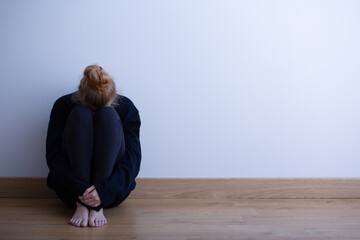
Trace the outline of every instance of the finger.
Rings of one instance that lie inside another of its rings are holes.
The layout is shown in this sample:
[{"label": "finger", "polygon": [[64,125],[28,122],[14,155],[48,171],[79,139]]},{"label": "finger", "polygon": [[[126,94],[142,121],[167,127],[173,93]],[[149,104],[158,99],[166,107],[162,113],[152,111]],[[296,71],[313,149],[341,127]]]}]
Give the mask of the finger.
[{"label": "finger", "polygon": [[87,203],[93,201],[95,200],[90,197],[85,197],[87,198],[83,197],[79,197],[80,201],[81,201],[86,204]]},{"label": "finger", "polygon": [[85,196],[80,196],[79,198],[82,202],[86,203],[93,202],[101,202],[99,196],[95,193],[97,192],[93,192]]},{"label": "finger", "polygon": [[83,201],[80,201],[84,204],[87,204]]},{"label": "finger", "polygon": [[77,197],[82,201],[84,201],[86,199],[82,196]]},{"label": "finger", "polygon": [[92,186],[88,188],[87,188],[83,194],[84,195],[86,195],[93,191],[95,188],[96,187]]},{"label": "finger", "polygon": [[88,194],[84,196],[81,196],[81,197],[83,200],[90,199],[94,198],[95,196],[91,193]]},{"label": "finger", "polygon": [[83,195],[86,195],[91,192],[95,189],[95,186],[94,185],[86,189]]},{"label": "finger", "polygon": [[84,200],[83,202],[88,205],[90,205],[90,203],[95,202],[97,202],[96,199],[86,199],[88,200]]},{"label": "finger", "polygon": [[99,197],[95,189],[94,191],[93,191],[84,197],[89,198],[98,199]]},{"label": "finger", "polygon": [[99,203],[95,202],[89,202],[87,205],[94,207],[96,207],[100,205]]},{"label": "finger", "polygon": [[98,202],[92,201],[94,202],[91,202],[87,203],[87,205],[92,207],[96,207],[100,205]]},{"label": "finger", "polygon": [[86,195],[85,192],[83,196],[86,196],[93,195],[96,190],[97,189],[94,189],[89,192],[88,191]]},{"label": "finger", "polygon": [[90,198],[86,198],[88,199],[82,199],[81,201],[87,204],[88,203],[94,201],[94,199]]}]

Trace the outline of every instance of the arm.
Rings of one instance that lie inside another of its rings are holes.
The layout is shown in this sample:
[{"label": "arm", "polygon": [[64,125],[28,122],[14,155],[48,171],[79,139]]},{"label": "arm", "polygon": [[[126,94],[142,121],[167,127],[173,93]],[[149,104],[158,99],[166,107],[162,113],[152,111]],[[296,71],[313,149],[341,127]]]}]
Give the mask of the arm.
[{"label": "arm", "polygon": [[122,119],[123,129],[125,141],[125,154],[118,159],[112,174],[107,180],[102,183],[96,184],[94,185],[105,207],[117,200],[125,198],[127,194],[131,189],[139,172],[141,160],[141,147],[139,137],[140,126],[141,124],[139,112],[130,100],[128,106]]}]

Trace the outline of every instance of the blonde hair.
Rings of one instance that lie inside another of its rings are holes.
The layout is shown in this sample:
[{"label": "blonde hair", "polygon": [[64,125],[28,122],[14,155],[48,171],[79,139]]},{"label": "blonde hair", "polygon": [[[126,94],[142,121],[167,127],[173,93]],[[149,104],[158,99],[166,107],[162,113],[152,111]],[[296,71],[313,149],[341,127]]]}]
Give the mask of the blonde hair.
[{"label": "blonde hair", "polygon": [[113,102],[117,99],[116,87],[115,83],[108,73],[104,71],[102,67],[94,64],[95,65],[90,65],[86,67],[83,73],[83,76],[78,87],[77,96],[81,103],[89,106],[94,110],[98,110],[100,107],[105,105],[111,101]]}]

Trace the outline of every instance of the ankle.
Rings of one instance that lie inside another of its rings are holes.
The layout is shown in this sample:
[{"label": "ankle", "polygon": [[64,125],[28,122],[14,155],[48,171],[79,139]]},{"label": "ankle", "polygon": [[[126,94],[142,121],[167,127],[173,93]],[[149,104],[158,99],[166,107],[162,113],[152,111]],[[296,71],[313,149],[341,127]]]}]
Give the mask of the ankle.
[{"label": "ankle", "polygon": [[90,212],[99,213],[99,212],[102,213],[103,212],[103,208],[101,208],[98,210],[90,209]]},{"label": "ankle", "polygon": [[85,206],[81,204],[77,201],[76,200],[76,204],[77,208],[87,208]]}]

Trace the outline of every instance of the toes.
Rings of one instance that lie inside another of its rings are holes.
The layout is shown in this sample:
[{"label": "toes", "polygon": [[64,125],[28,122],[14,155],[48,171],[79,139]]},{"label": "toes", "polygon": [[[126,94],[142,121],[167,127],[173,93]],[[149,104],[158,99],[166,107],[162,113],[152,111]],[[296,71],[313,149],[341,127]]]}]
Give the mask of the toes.
[{"label": "toes", "polygon": [[105,219],[99,219],[97,222],[98,226],[101,226],[106,224],[107,223]]},{"label": "toes", "polygon": [[95,223],[94,219],[89,219],[89,226],[94,227],[95,227]]},{"label": "toes", "polygon": [[77,223],[77,219],[73,219],[72,222],[73,225],[77,226],[76,221]]},{"label": "toes", "polygon": [[[89,219],[88,222],[88,226],[93,227],[97,227],[107,224],[107,220],[105,219]],[[83,223],[80,225],[83,226],[84,220]]]},{"label": "toes", "polygon": [[80,226],[81,220],[82,219],[76,219],[76,223],[75,221],[76,226]]},{"label": "toes", "polygon": [[76,219],[72,218],[70,221],[71,224],[75,226],[79,226],[80,225],[79,220],[80,219]]},{"label": "toes", "polygon": [[97,227],[105,225],[107,222],[106,218],[100,217],[99,218],[97,217],[92,216],[88,218],[88,226],[93,227]]},{"label": "toes", "polygon": [[105,224],[105,220],[103,219],[97,219],[96,222],[96,226],[101,226]]},{"label": "toes", "polygon": [[89,220],[85,219],[81,221],[80,226],[83,227],[87,227],[88,221]]},{"label": "toes", "polygon": [[74,219],[74,218],[70,220],[70,222],[71,224],[76,226],[76,220],[78,219]]}]

